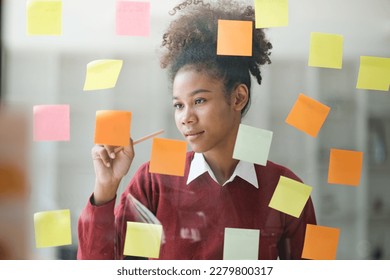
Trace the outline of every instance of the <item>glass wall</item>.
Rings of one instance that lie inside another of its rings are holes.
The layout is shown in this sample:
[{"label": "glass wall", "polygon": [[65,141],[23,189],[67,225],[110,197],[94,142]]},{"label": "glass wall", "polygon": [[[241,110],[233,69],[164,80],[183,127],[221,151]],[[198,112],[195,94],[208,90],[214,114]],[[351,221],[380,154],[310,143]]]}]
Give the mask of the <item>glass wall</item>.
[{"label": "glass wall", "polygon": [[[94,142],[95,114],[97,110],[126,110],[132,112],[131,134],[136,138],[163,128],[167,138],[182,139],[174,125],[170,85],[166,71],[160,68],[159,56],[162,34],[172,18],[168,13],[179,1],[150,0],[150,33],[146,36],[120,36],[115,33],[115,1],[77,0],[62,1],[62,34],[58,36],[29,36],[26,32],[26,0],[2,0],[2,44],[0,144],[1,175],[0,190],[4,190],[0,198],[0,259],[74,259],[77,246],[77,220],[93,190],[94,176],[91,153]],[[264,79],[261,87],[253,83],[253,100],[251,109],[242,123],[273,131],[269,160],[285,165],[292,170],[308,185],[313,187],[312,195],[318,224],[341,229],[336,259],[390,259],[390,158],[390,91],[356,89],[361,56],[390,57],[389,19],[390,4],[388,0],[351,0],[335,1],[303,0],[289,2],[288,26],[268,28],[266,32],[273,45],[272,64],[263,67],[262,72]],[[70,109],[70,141],[33,141],[33,106],[49,104],[68,104]],[[71,221],[71,245],[37,248],[34,227],[34,215],[40,211],[69,209]],[[307,95],[332,108],[317,137],[305,134],[285,122],[286,117],[300,94]],[[343,56],[341,70],[308,66],[311,32],[342,35],[343,39]],[[359,184],[355,186],[328,183],[330,149],[343,149],[363,152],[363,166]],[[122,59],[123,66],[115,87],[98,91],[83,91],[87,63],[102,59]],[[136,157],[130,171],[122,181],[120,191],[124,189],[138,167],[150,159],[151,141],[146,141],[136,146]],[[5,191],[7,185],[15,185],[16,191]]]}]

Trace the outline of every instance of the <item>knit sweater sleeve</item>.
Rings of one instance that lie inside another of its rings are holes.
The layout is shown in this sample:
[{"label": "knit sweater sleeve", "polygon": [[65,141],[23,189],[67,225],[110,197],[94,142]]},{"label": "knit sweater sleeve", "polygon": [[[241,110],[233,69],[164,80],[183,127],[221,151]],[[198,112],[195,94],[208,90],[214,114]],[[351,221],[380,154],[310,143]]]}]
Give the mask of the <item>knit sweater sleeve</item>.
[{"label": "knit sweater sleeve", "polygon": [[100,206],[96,206],[91,203],[92,196],[83,210],[78,221],[78,236],[79,240],[77,258],[80,259],[124,259],[123,251],[126,234],[127,221],[144,222],[149,222],[145,219],[145,215],[140,215],[139,208],[137,205],[142,205],[144,209],[148,209],[152,217],[157,203],[154,198],[158,192],[153,189],[153,184],[149,171],[149,166],[147,162],[139,168],[119,198],[118,205],[115,206],[116,199]]},{"label": "knit sweater sleeve", "polygon": [[77,259],[88,259],[92,260],[105,259],[115,259],[115,241],[116,237],[115,228],[115,220],[114,213],[115,199],[101,206],[96,206],[92,204],[92,194],[86,206],[81,213],[78,222],[78,246]]}]

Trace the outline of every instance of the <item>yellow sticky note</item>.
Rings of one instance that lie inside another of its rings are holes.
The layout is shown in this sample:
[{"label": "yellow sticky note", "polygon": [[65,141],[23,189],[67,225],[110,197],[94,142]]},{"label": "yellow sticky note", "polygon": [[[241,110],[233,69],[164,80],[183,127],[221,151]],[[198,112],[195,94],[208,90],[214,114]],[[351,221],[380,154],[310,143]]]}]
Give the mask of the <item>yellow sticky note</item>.
[{"label": "yellow sticky note", "polygon": [[269,204],[269,207],[285,213],[295,217],[298,219],[312,191],[312,187],[309,186],[295,180],[282,176],[280,176],[280,179]]},{"label": "yellow sticky note", "polygon": [[87,65],[86,77],[84,87],[84,91],[105,89],[114,88],[116,84],[118,78],[123,64],[123,60],[112,60],[106,59],[108,60],[96,60],[89,63]]},{"label": "yellow sticky note", "polygon": [[273,27],[288,26],[288,0],[255,0],[255,28],[266,28]]},{"label": "yellow sticky note", "polygon": [[186,158],[187,144],[185,141],[179,140],[159,138],[154,138],[153,140],[149,171],[151,173],[156,173],[170,175],[180,176],[184,176]]},{"label": "yellow sticky note", "polygon": [[273,132],[266,130],[242,124],[240,124],[234,148],[233,154],[233,158],[265,166],[267,162],[273,135]]},{"label": "yellow sticky note", "polygon": [[69,209],[65,209],[63,210],[59,210],[39,212],[34,214],[34,219],[35,239],[37,248],[51,247],[58,246],[69,245],[72,243],[71,226],[71,218]]},{"label": "yellow sticky note", "polygon": [[304,244],[302,254],[302,258],[314,260],[335,260],[336,258],[340,229],[322,226],[307,224],[306,229]]},{"label": "yellow sticky note", "polygon": [[219,19],[218,22],[217,49],[217,55],[247,56],[252,56],[252,38],[253,30],[252,32],[253,25],[253,21],[226,20],[223,20]]},{"label": "yellow sticky note", "polygon": [[97,110],[96,113],[96,119],[95,128],[94,143],[102,145],[123,146],[128,146],[130,143],[130,135],[131,125],[132,113],[128,111],[114,110]]},{"label": "yellow sticky note", "polygon": [[356,88],[361,89],[375,90],[388,91],[390,84],[390,58],[381,57],[361,56],[360,59],[360,64],[358,77],[357,84]]},{"label": "yellow sticky note", "polygon": [[27,35],[62,35],[62,1],[58,0],[49,0],[43,1],[35,0],[31,0],[27,2]]},{"label": "yellow sticky note", "polygon": [[331,34],[315,32],[312,32],[310,38],[310,49],[309,60],[308,65],[314,67],[322,67],[327,68],[342,69],[343,45],[343,36],[336,34]]},{"label": "yellow sticky note", "polygon": [[162,226],[157,224],[152,224],[133,222],[127,222],[126,235],[124,245],[124,255],[151,258],[158,258],[160,253],[160,249],[162,236]]}]

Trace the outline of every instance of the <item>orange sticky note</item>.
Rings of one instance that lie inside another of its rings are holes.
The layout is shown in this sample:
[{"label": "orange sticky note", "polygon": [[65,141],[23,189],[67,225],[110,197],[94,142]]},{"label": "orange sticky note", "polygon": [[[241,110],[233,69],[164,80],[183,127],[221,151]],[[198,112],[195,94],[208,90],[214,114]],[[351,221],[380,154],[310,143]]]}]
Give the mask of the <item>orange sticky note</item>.
[{"label": "orange sticky note", "polygon": [[105,110],[100,110],[96,112],[96,120],[94,142],[96,144],[104,145],[121,146],[125,146],[129,145],[130,141],[130,130],[132,113],[127,111]]},{"label": "orange sticky note", "polygon": [[330,149],[330,156],[328,176],[328,183],[333,184],[341,184],[354,186],[358,186],[360,182],[362,168],[363,162],[363,152],[357,151],[346,150],[336,149]]},{"label": "orange sticky note", "polygon": [[0,163],[0,198],[3,196],[11,197],[12,196],[20,196],[25,194],[27,189],[27,181],[26,176],[24,170],[20,169],[18,166],[10,164],[4,163]]},{"label": "orange sticky note", "polygon": [[300,94],[292,109],[287,117],[285,121],[290,125],[304,132],[315,138],[323,125],[330,111],[330,107],[327,106],[311,98],[304,95],[305,94]]},{"label": "orange sticky note", "polygon": [[224,20],[218,20],[218,26],[217,49],[217,54],[220,55],[246,56],[252,56],[252,33],[253,21]]},{"label": "orange sticky note", "polygon": [[169,175],[184,176],[185,164],[186,158],[187,144],[185,141],[160,138],[154,138],[153,140],[149,172],[152,173],[166,174]]},{"label": "orange sticky note", "polygon": [[322,226],[307,224],[305,237],[303,249],[302,254],[302,258],[316,260],[335,260],[337,251],[339,237],[340,231],[338,228],[334,228]]}]

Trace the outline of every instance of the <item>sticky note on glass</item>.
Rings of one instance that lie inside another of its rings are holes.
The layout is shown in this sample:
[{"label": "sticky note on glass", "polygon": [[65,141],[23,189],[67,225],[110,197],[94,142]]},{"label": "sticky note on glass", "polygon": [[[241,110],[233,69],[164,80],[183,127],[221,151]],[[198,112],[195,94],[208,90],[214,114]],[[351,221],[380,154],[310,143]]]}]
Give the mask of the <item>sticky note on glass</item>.
[{"label": "sticky note on glass", "polygon": [[33,107],[33,137],[34,141],[70,141],[70,105],[37,105]]},{"label": "sticky note on glass", "polygon": [[273,27],[288,26],[288,0],[255,0],[255,28],[266,28]]},{"label": "sticky note on glass", "polygon": [[223,259],[226,260],[258,260],[258,252],[259,248],[260,232],[259,230],[251,229],[229,228],[225,228],[224,236]]},{"label": "sticky note on glass", "polygon": [[267,163],[269,153],[272,140],[273,132],[266,130],[242,124],[240,124],[233,153],[233,158],[265,166]]},{"label": "sticky note on glass", "polygon": [[361,89],[375,90],[388,91],[390,84],[390,58],[381,57],[361,56],[360,59],[360,64],[358,77],[357,84],[356,88]]},{"label": "sticky note on glass", "polygon": [[130,134],[132,114],[131,112],[118,110],[100,110],[96,112],[96,119],[95,128],[94,143],[101,145],[124,146],[128,146],[130,143]]},{"label": "sticky note on glass", "polygon": [[11,163],[0,163],[0,198],[3,196],[11,197],[16,196],[21,196],[26,194],[28,184],[27,183],[26,175],[24,171],[19,167]]},{"label": "sticky note on glass", "polygon": [[126,36],[149,36],[150,30],[150,2],[122,1],[118,1],[116,5],[116,34]]},{"label": "sticky note on glass", "polygon": [[218,22],[217,49],[217,54],[220,55],[245,56],[252,56],[252,33],[253,21],[224,20],[220,19]]},{"label": "sticky note on glass", "polygon": [[337,149],[331,149],[330,152],[329,168],[328,173],[328,183],[333,184],[340,184],[354,186],[358,186],[360,182],[361,175],[363,162],[363,152],[357,151]]},{"label": "sticky note on glass", "polygon": [[308,65],[314,67],[332,68],[337,69],[342,69],[343,49],[343,36],[336,34],[331,34],[315,32],[312,32],[310,38],[310,49],[309,60]]},{"label": "sticky note on glass", "polygon": [[162,226],[157,224],[152,224],[133,222],[127,222],[126,234],[125,238],[124,247],[124,255],[151,258],[158,258],[160,252],[162,233]]},{"label": "sticky note on glass", "polygon": [[327,106],[303,94],[300,94],[293,107],[289,113],[285,121],[288,124],[304,132],[313,137],[317,137],[317,135],[324,123],[330,111],[330,107]]},{"label": "sticky note on glass", "polygon": [[34,214],[34,224],[36,247],[39,248],[69,245],[72,243],[71,226],[71,218],[69,209],[65,209],[63,210],[59,210],[40,212]]},{"label": "sticky note on glass", "polygon": [[27,35],[62,35],[62,1],[58,0],[49,0],[43,1],[35,0],[31,0],[27,2],[26,7],[27,21],[26,19],[27,27]]},{"label": "sticky note on glass", "polygon": [[312,191],[312,187],[309,186],[295,180],[282,176],[280,176],[280,179],[269,204],[269,207],[298,218],[300,215]]},{"label": "sticky note on glass", "polygon": [[179,140],[160,138],[154,138],[152,145],[151,157],[149,171],[151,173],[156,173],[169,175],[184,176],[185,165],[186,159],[187,143],[185,141]]},{"label": "sticky note on glass", "polygon": [[317,260],[335,260],[336,258],[340,229],[322,226],[307,224],[305,237],[303,249],[302,254],[302,258],[306,259]]},{"label": "sticky note on glass", "polygon": [[123,64],[123,60],[96,60],[87,64],[86,76],[83,90],[85,91],[92,90],[96,90],[114,88],[116,84],[118,78]]}]

